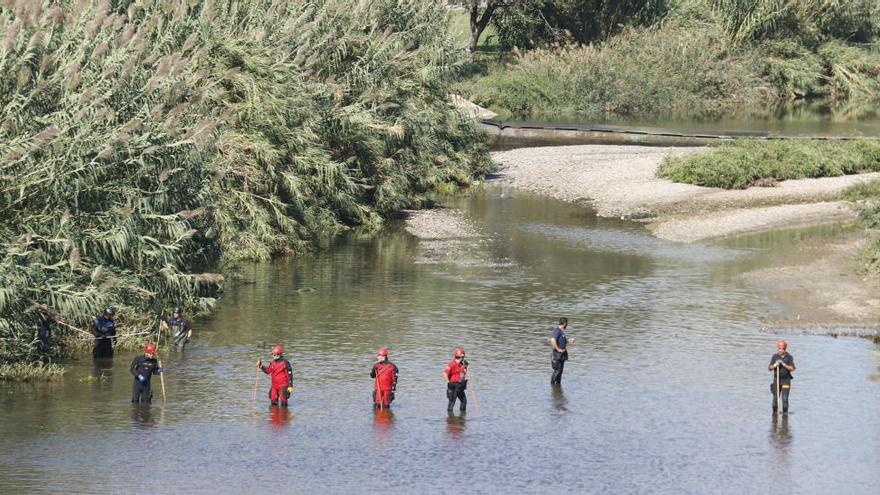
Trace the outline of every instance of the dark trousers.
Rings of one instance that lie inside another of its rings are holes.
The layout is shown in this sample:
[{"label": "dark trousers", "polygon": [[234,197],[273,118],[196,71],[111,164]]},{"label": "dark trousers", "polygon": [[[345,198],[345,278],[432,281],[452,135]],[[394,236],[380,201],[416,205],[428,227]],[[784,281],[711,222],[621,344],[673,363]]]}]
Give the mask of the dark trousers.
[{"label": "dark trousers", "polygon": [[466,389],[466,381],[461,382],[449,382],[447,385],[447,392],[446,392],[448,400],[449,400],[447,410],[452,412],[456,399],[458,399],[460,403],[460,411],[466,411],[467,403],[467,399],[465,391]]},{"label": "dark trousers", "polygon": [[150,382],[142,383],[135,379],[133,383],[132,394],[131,402],[151,402],[152,396]]},{"label": "dark trousers", "polygon": [[101,358],[112,357],[114,353],[111,340],[110,338],[100,338],[95,341],[95,346],[93,350],[93,357],[97,358]]},{"label": "dark trousers", "polygon": [[[782,411],[787,414],[789,406],[790,380],[780,380],[780,390],[782,402]],[[772,408],[774,412],[778,410],[778,404],[776,392],[776,384],[774,381],[771,385],[771,391],[773,398]]]},{"label": "dark trousers", "polygon": [[185,345],[189,342],[189,338],[187,336],[187,331],[182,332],[178,333],[174,336],[172,341],[174,346],[179,347],[183,350],[185,350]]},{"label": "dark trousers", "polygon": [[553,370],[551,377],[551,385],[560,385],[565,363],[567,359],[567,353],[559,353],[554,350],[551,355],[551,366]]}]

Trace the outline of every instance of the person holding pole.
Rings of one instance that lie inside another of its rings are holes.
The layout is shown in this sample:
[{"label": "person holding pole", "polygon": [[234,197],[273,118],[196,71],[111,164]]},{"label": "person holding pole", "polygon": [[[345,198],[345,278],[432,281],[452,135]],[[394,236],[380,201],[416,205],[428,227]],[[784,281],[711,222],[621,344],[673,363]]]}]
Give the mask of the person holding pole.
[{"label": "person holding pole", "polygon": [[451,413],[457,398],[460,403],[460,412],[466,412],[467,404],[467,399],[465,391],[467,386],[467,377],[468,363],[465,358],[465,350],[457,347],[454,351],[454,359],[448,363],[443,372],[443,376],[447,383],[447,394],[448,404],[447,411]]},{"label": "person holding pole", "polygon": [[389,408],[391,403],[394,399],[394,394],[398,379],[398,367],[388,360],[388,348],[381,348],[377,353],[377,362],[372,368],[370,375],[374,380],[373,402],[376,409],[385,409]]},{"label": "person holding pole", "polygon": [[185,350],[186,344],[190,341],[193,332],[191,320],[185,316],[182,308],[178,306],[173,309],[172,317],[163,321],[171,328],[171,338],[173,346],[181,350]]},{"label": "person holding pole", "polygon": [[130,368],[130,372],[134,378],[132,396],[131,402],[151,402],[152,397],[151,386],[151,377],[155,374],[161,374],[163,371],[158,362],[156,355],[156,348],[154,344],[148,343],[144,349],[144,355],[134,358]]},{"label": "person holding pole", "polygon": [[552,347],[551,356],[551,366],[553,370],[551,377],[551,385],[560,385],[565,363],[568,360],[567,345],[574,343],[574,339],[566,336],[565,331],[568,326],[568,318],[562,317],[559,322],[550,341]]},{"label": "person holding pole", "polygon": [[787,352],[788,343],[784,340],[780,340],[776,343],[778,352],[772,355],[768,370],[774,373],[774,379],[771,385],[771,392],[773,395],[773,412],[778,413],[780,406],[779,402],[781,398],[781,409],[783,414],[787,414],[789,405],[788,399],[791,386],[792,374],[796,369],[792,355]]},{"label": "person holding pole", "polygon": [[290,362],[283,357],[284,349],[282,345],[275,345],[272,349],[272,353],[273,361],[267,366],[263,366],[262,360],[258,360],[257,364],[257,368],[266,374],[271,376],[271,386],[269,395],[272,406],[276,406],[280,404],[283,407],[288,407],[288,400],[293,390],[292,383],[292,366]]}]

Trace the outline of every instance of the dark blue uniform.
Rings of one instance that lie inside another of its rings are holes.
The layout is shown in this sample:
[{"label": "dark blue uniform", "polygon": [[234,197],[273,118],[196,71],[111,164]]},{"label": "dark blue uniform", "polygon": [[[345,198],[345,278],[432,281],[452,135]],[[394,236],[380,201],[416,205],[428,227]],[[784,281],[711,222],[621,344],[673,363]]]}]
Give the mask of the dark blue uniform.
[{"label": "dark blue uniform", "polygon": [[116,340],[116,323],[111,319],[101,316],[95,320],[92,326],[91,331],[95,338],[95,346],[93,350],[93,356],[96,358],[113,357],[113,346]]},{"label": "dark blue uniform", "polygon": [[557,346],[564,352],[557,352],[555,348],[551,350],[551,366],[553,370],[551,378],[551,385],[557,385],[561,384],[561,378],[563,373],[565,361],[568,361],[567,346],[567,339],[563,330],[558,327],[556,327],[553,337]]}]

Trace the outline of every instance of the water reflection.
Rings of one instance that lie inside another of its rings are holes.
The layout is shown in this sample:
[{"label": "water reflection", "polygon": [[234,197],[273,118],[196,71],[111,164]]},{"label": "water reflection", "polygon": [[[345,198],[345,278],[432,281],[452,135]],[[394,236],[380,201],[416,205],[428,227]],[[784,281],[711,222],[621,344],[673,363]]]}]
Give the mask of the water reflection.
[{"label": "water reflection", "polygon": [[772,425],[770,438],[771,442],[778,452],[783,453],[788,451],[792,442],[792,437],[789,425],[789,418],[788,414],[778,414],[774,413],[772,416]]},{"label": "water reflection", "polygon": [[132,403],[131,414],[131,419],[133,426],[139,429],[144,429],[146,430],[155,428],[157,424],[150,406],[150,403]]},{"label": "water reflection", "polygon": [[464,412],[457,414],[449,412],[446,419],[446,429],[450,439],[455,440],[460,440],[466,430],[466,413]]},{"label": "water reflection", "polygon": [[565,396],[564,392],[561,385],[551,385],[551,402],[553,409],[561,413],[569,413],[568,404],[568,400]]},{"label": "water reflection", "polygon": [[288,407],[270,406],[269,413],[269,422],[273,430],[284,430],[293,418],[293,413]]},{"label": "water reflection", "polygon": [[391,409],[387,408],[383,409],[374,409],[374,429],[384,440],[393,431],[394,421],[394,415]]}]

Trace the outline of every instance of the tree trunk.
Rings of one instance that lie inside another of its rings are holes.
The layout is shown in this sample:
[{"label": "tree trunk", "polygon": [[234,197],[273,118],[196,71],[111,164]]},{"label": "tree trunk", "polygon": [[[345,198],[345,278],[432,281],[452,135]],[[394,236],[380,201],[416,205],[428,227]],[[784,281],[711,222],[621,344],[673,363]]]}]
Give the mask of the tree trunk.
[{"label": "tree trunk", "polygon": [[469,8],[470,18],[470,33],[467,51],[470,55],[471,61],[474,61],[477,47],[480,36],[488,25],[495,10],[500,6],[500,2],[496,1],[489,1],[481,15],[479,11],[479,0],[473,0]]}]

